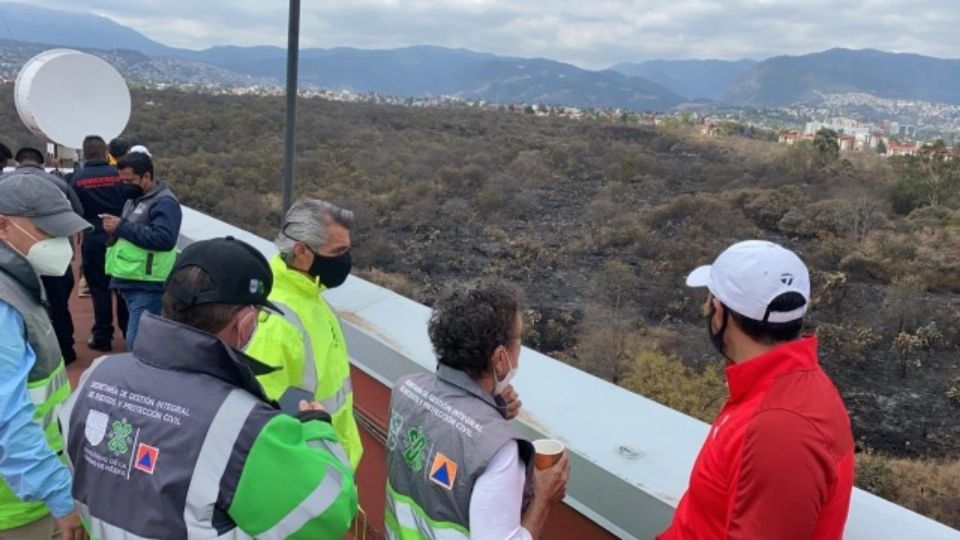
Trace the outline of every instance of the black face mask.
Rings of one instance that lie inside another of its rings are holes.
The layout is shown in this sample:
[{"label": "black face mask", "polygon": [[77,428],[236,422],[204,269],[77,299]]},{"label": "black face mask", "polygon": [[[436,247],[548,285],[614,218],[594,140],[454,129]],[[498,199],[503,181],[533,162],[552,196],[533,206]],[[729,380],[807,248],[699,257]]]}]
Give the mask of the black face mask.
[{"label": "black face mask", "polygon": [[730,360],[725,351],[724,339],[724,335],[728,325],[729,316],[729,312],[724,306],[723,321],[721,327],[718,332],[714,333],[712,326],[712,320],[716,312],[715,308],[711,310],[710,314],[706,318],[707,329],[712,344],[721,355]]},{"label": "black face mask", "polygon": [[130,183],[123,183],[122,186],[124,197],[128,199],[138,199],[144,195],[144,190],[138,185]]},{"label": "black face mask", "polygon": [[314,259],[308,271],[309,274],[318,278],[321,284],[330,289],[338,287],[343,284],[350,273],[352,266],[352,259],[349,251],[335,257],[326,257],[311,251],[314,255]]}]

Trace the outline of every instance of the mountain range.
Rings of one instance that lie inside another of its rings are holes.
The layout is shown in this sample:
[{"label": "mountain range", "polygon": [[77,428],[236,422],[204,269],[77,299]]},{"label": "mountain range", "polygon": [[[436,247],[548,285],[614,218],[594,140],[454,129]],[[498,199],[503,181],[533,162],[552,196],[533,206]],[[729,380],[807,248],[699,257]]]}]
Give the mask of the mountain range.
[{"label": "mountain range", "polygon": [[[918,100],[960,104],[960,61],[871,50],[836,49],[800,56],[780,56],[762,60],[657,60],[635,63],[624,62],[600,71],[588,70],[554,60],[521,58],[433,46],[416,46],[389,50],[364,50],[351,48],[303,49],[300,54],[300,85],[309,88],[327,88],[405,96],[449,96],[498,102],[520,102],[662,111],[693,101],[722,103],[736,106],[771,107],[818,103],[825,94],[861,92],[883,98]],[[281,85],[285,75],[285,49],[271,46],[246,47],[222,46],[198,51],[169,47],[109,19],[95,15],[47,9],[21,3],[0,3],[0,15],[11,39],[0,42],[0,71],[26,59],[19,55],[41,44],[82,48],[120,62],[120,72],[136,81],[228,85]]]}]

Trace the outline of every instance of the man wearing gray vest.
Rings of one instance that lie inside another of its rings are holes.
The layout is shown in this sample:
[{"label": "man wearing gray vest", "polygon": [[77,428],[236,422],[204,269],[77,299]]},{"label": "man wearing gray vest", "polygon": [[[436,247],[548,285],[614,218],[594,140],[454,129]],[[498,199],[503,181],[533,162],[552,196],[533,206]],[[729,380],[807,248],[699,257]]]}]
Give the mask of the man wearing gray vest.
[{"label": "man wearing gray vest", "polygon": [[564,498],[570,465],[566,454],[550,469],[533,471],[533,446],[513,429],[507,418],[518,411],[507,404],[514,396],[509,382],[518,369],[523,327],[519,291],[504,283],[495,281],[453,291],[436,305],[428,330],[440,365],[435,374],[418,374],[399,379],[393,388],[388,441],[388,478],[385,519],[389,539],[418,540],[433,538],[483,540],[527,540],[540,537],[550,508]]},{"label": "man wearing gray vest", "polygon": [[291,404],[286,415],[267,399],[255,376],[273,370],[240,352],[261,320],[271,317],[260,308],[278,309],[267,299],[273,284],[267,260],[250,245],[228,237],[197,242],[186,248],[178,258],[163,295],[163,318],[144,313],[139,337],[131,353],[101,358],[88,369],[60,416],[68,456],[75,474],[73,494],[92,536],[100,540],[211,538],[227,539],[342,538],[356,514],[357,498],[353,472],[330,424],[330,416],[317,405],[299,401],[299,411]]},{"label": "man wearing gray vest", "polygon": [[182,220],[182,208],[169,186],[155,178],[152,158],[146,153],[133,150],[118,162],[117,170],[131,200],[126,201],[121,217],[105,214],[101,216],[104,230],[110,237],[106,254],[105,271],[112,277],[111,287],[118,290],[123,297],[129,314],[125,337],[129,351],[134,347],[142,314],[146,312],[156,315],[160,313],[164,284],[176,259],[176,245]]},{"label": "man wearing gray vest", "polygon": [[0,180],[0,478],[0,538],[14,540],[48,540],[58,524],[64,539],[83,538],[83,531],[71,497],[71,480],[69,472],[58,457],[63,445],[56,424],[56,413],[70,392],[62,355],[46,309],[46,295],[39,276],[62,276],[73,258],[69,238],[91,227],[71,207],[65,195],[52,183],[38,179],[32,174],[16,173]]}]

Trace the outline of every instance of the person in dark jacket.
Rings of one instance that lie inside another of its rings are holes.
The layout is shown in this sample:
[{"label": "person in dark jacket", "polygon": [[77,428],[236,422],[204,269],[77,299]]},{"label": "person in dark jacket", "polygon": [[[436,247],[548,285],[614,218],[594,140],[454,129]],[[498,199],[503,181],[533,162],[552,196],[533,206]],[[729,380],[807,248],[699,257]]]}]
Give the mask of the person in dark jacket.
[{"label": "person in dark jacket", "polygon": [[145,311],[159,316],[164,286],[176,259],[176,246],[182,219],[180,203],[167,185],[155,179],[152,159],[144,153],[132,152],[118,162],[117,168],[121,179],[136,196],[127,202],[120,217],[106,213],[101,215],[103,229],[110,237],[105,266],[106,273],[112,277],[111,287],[118,290],[126,302],[129,313],[126,338],[128,348],[133,349],[141,316]]},{"label": "person in dark jacket", "polygon": [[[55,332],[62,355],[66,364],[72,363],[77,357],[74,347],[74,327],[69,307],[69,299],[75,285],[75,277],[71,265],[62,276],[40,276],[46,293],[51,322]],[[58,176],[47,172],[44,168],[45,154],[39,150],[31,147],[23,147],[18,150],[15,157],[18,164],[16,171],[0,175],[0,179],[22,173],[41,178],[54,184],[68,199],[74,212],[80,215],[84,212],[83,204],[65,180]]]},{"label": "person in dark jacket", "polygon": [[[107,163],[107,145],[100,136],[90,135],[83,141],[84,166],[69,177],[69,183],[83,204],[84,210],[83,216],[95,229],[85,235],[81,246],[82,260],[82,270],[90,290],[94,313],[94,324],[87,344],[92,349],[107,352],[112,350],[113,326],[113,293],[104,269],[107,247],[107,236],[99,216],[103,214],[121,215],[125,204],[132,193],[120,179],[117,169]],[[117,324],[123,334],[128,324],[128,314],[125,302],[117,297]]]},{"label": "person in dark jacket", "polygon": [[13,157],[11,150],[4,144],[0,143],[0,174],[3,170],[7,166],[9,162]]},{"label": "person in dark jacket", "polygon": [[115,138],[109,141],[107,159],[108,163],[112,166],[116,166],[117,162],[125,156],[129,152],[131,145],[127,140],[120,138]]}]

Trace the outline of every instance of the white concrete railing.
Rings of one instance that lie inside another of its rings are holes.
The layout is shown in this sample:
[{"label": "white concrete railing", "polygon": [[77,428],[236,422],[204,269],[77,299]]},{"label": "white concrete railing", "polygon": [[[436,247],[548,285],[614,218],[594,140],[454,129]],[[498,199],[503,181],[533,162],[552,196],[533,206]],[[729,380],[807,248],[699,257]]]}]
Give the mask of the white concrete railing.
[{"label": "white concrete railing", "polygon": [[[518,424],[532,437],[547,436],[563,440],[571,451],[571,481],[566,502],[617,536],[628,539],[649,539],[666,527],[679,500],[686,489],[690,471],[708,428],[706,424],[529,349],[524,348],[515,384],[525,405]],[[427,307],[352,275],[343,286],[324,294],[341,317],[353,364],[389,387],[402,374],[435,370],[436,363],[426,331],[430,311]],[[855,491],[844,538],[855,540],[889,539],[960,540],[959,532],[859,489]],[[276,251],[271,242],[199,212],[185,208],[179,247],[198,240],[231,235],[250,243],[270,258]]]}]

